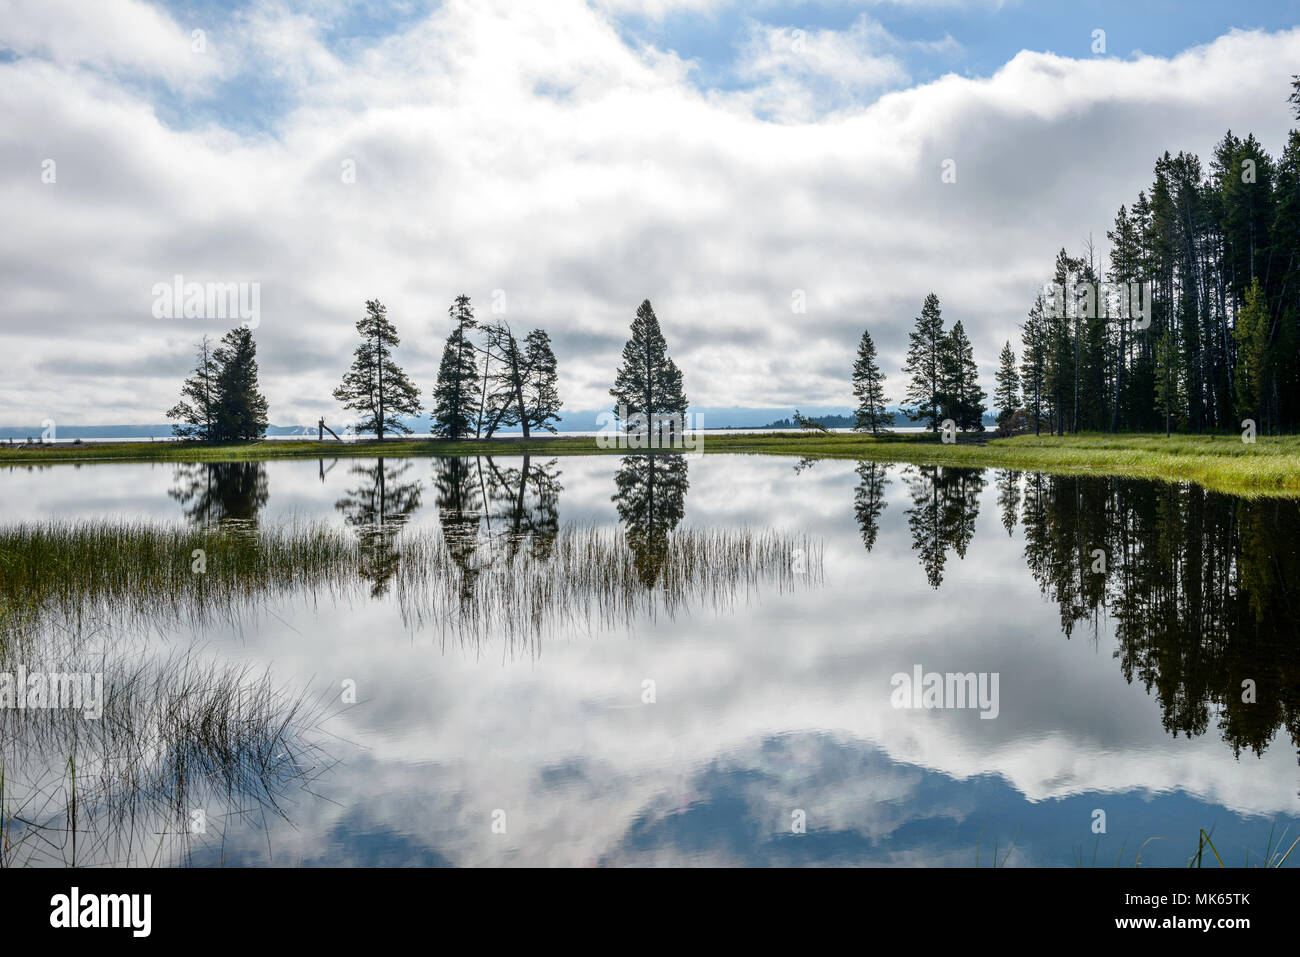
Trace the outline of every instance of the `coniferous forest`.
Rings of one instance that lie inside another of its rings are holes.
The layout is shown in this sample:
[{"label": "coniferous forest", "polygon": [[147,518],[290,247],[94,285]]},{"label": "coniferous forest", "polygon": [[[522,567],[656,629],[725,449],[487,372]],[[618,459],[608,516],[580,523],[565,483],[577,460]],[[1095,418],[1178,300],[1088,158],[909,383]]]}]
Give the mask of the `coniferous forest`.
[{"label": "coniferous forest", "polygon": [[[1044,289],[1097,290],[1090,298],[1070,297],[1065,309],[1052,308],[1050,292],[1037,296],[1022,324],[1019,356],[1010,341],[1002,345],[991,410],[970,339],[959,320],[946,330],[939,296],[929,292],[915,321],[902,370],[904,414],[937,432],[945,420],[961,431],[984,432],[983,415],[992,410],[1001,433],[1154,432],[1236,432],[1249,420],[1260,434],[1295,433],[1300,423],[1300,131],[1293,129],[1279,158],[1270,155],[1253,135],[1226,132],[1208,161],[1182,151],[1156,158],[1151,186],[1120,206],[1106,232],[1110,252],[1103,256],[1092,239],[1073,254],[1063,247],[1045,267]],[[560,413],[557,362],[546,330],[533,329],[520,341],[504,320],[477,321],[468,296],[460,295],[449,310],[451,323],[432,396],[431,433],[442,438],[490,438],[502,428],[554,432]],[[241,328],[227,335],[217,350],[200,341],[197,365],[169,414],[177,437],[213,441],[261,437],[269,420],[260,394],[251,331]],[[351,370],[333,395],[359,416],[356,431],[378,435],[411,432],[399,418],[420,413],[419,391],[391,356],[399,340],[382,304],[372,299],[357,329],[362,339]],[[627,413],[686,412],[682,372],[669,356],[649,300],[640,306],[611,395]],[[848,371],[855,399],[854,430],[877,434],[895,422],[876,344],[865,330]],[[1103,301],[1105,285],[1128,288],[1141,313],[1121,314]],[[1296,77],[1289,98],[1300,120],[1300,81]]]}]

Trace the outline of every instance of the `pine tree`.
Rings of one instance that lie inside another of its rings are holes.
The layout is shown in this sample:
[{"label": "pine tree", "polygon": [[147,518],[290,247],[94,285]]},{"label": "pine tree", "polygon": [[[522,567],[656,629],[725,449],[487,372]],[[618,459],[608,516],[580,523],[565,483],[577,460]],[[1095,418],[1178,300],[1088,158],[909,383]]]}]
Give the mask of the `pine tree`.
[{"label": "pine tree", "polygon": [[421,410],[418,391],[392,357],[393,351],[400,343],[395,327],[387,318],[386,308],[377,300],[368,300],[366,304],[367,314],[355,324],[362,341],[354,351],[354,363],[332,395],[347,408],[359,413],[362,419],[354,426],[357,433],[374,433],[381,442],[387,432],[407,434],[412,430],[400,421],[399,416],[418,415]]},{"label": "pine tree", "polygon": [[854,394],[859,403],[855,413],[854,431],[869,431],[874,435],[878,434],[879,429],[894,424],[894,415],[886,410],[887,399],[884,393],[884,376],[877,363],[877,352],[869,332],[864,330],[860,342],[852,376]]},{"label": "pine tree", "polygon": [[268,426],[268,408],[266,400],[260,391],[256,358],[256,345],[249,327],[239,326],[227,333],[212,356],[219,369],[217,377],[216,432],[221,441],[249,441],[262,438]]},{"label": "pine tree", "polygon": [[978,386],[978,369],[973,356],[973,347],[966,335],[962,324],[959,320],[944,339],[940,365],[941,369],[941,382],[939,396],[944,417],[952,419],[962,431],[984,431],[983,416],[986,409],[983,403],[986,395]]},{"label": "pine tree", "polygon": [[496,321],[480,327],[484,335],[483,355],[487,386],[483,417],[485,425],[484,434],[488,438],[501,426],[520,426],[524,437],[528,438],[533,428],[556,432],[551,420],[558,420],[560,403],[556,386],[556,361],[547,333],[539,329],[529,332],[522,350],[506,322]]},{"label": "pine tree", "polygon": [[556,429],[551,420],[560,421],[561,402],[557,387],[557,363],[548,333],[541,329],[535,329],[528,334],[525,341],[525,358],[528,371],[526,390],[526,422],[529,427],[555,433]]},{"label": "pine tree", "polygon": [[210,442],[216,440],[217,380],[220,369],[212,353],[209,336],[204,335],[196,349],[196,366],[190,377],[186,379],[182,387],[180,401],[166,413],[167,418],[179,420],[172,428],[174,435],[179,438]]},{"label": "pine tree", "polygon": [[520,426],[526,439],[529,434],[529,424],[527,420],[524,393],[527,372],[525,357],[508,324],[503,321],[498,320],[478,325],[484,345],[476,349],[483,357],[483,382],[476,434],[489,438],[502,426]]},{"label": "pine tree", "polygon": [[1020,387],[1020,378],[1017,370],[1016,356],[1008,340],[1000,353],[1000,365],[997,373],[994,397],[998,427],[1004,428],[1007,422],[1021,408]]},{"label": "pine tree", "polygon": [[1181,406],[1182,398],[1181,365],[1179,361],[1179,350],[1173,327],[1166,329],[1157,343],[1155,353],[1155,406],[1164,417],[1166,436],[1169,436],[1172,430],[1174,415]]},{"label": "pine tree", "polygon": [[653,428],[653,417],[685,415],[688,405],[681,372],[667,353],[666,343],[649,300],[645,300],[638,309],[631,327],[631,337],[623,349],[622,362],[610,392],[615,401],[615,415],[628,415],[628,421],[620,423],[624,429],[632,430],[631,418],[639,414],[646,415],[647,427]]},{"label": "pine tree", "polygon": [[1239,418],[1253,418],[1261,428],[1264,421],[1262,410],[1266,396],[1268,376],[1269,319],[1260,281],[1256,278],[1248,288],[1244,308],[1238,313],[1234,334],[1237,347],[1237,364],[1235,376],[1236,395]]},{"label": "pine tree", "polygon": [[1041,434],[1044,417],[1044,407],[1046,372],[1046,321],[1044,317],[1044,298],[1039,294],[1022,327],[1022,356],[1020,369],[1025,403],[1036,434]]},{"label": "pine tree", "polygon": [[444,347],[434,393],[433,434],[453,440],[478,431],[479,423],[476,408],[479,370],[470,331],[477,326],[469,297],[462,294],[456,298],[449,308],[449,315],[453,323],[453,329]]},{"label": "pine tree", "polygon": [[[1122,204],[1115,218],[1114,228],[1106,233],[1112,245],[1110,257],[1111,267],[1109,278],[1112,283],[1127,283],[1139,280],[1139,265],[1140,249],[1137,223]],[[1114,432],[1119,430],[1121,422],[1121,410],[1127,385],[1125,374],[1131,348],[1129,325],[1133,319],[1128,314],[1128,303],[1124,302],[1118,310],[1120,314],[1114,321],[1118,339],[1114,346],[1114,369],[1112,375],[1110,430]]]},{"label": "pine tree", "polygon": [[926,296],[921,313],[915,320],[915,329],[909,335],[909,348],[903,372],[911,378],[907,388],[906,400],[915,404],[903,412],[911,419],[924,421],[930,430],[937,432],[940,424],[940,393],[942,389],[942,359],[945,339],[939,300],[933,292]]}]

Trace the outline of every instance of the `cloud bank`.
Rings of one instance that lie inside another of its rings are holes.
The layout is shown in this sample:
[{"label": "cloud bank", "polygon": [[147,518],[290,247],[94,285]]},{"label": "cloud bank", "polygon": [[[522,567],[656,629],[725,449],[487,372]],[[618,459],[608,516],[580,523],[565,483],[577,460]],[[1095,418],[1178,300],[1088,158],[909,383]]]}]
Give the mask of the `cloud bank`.
[{"label": "cloud bank", "polygon": [[[486,315],[494,295],[517,330],[544,325],[555,340],[566,407],[602,409],[628,326],[641,299],[652,299],[693,403],[712,406],[848,405],[852,352],[863,327],[871,328],[897,400],[907,331],[927,291],[939,294],[947,320],[963,320],[987,378],[1061,245],[1077,250],[1091,232],[1101,245],[1116,208],[1149,182],[1153,160],[1166,149],[1206,153],[1225,130],[1252,131],[1276,152],[1290,123],[1286,86],[1300,56],[1300,32],[1234,32],[1173,57],[1075,59],[1023,51],[986,79],[955,76],[879,95],[904,72],[896,40],[865,16],[846,31],[807,30],[799,52],[786,45],[787,28],[755,23],[736,68],[749,82],[735,89],[700,89],[691,60],[621,37],[609,7],[568,0],[537,7],[453,0],[368,42],[337,43],[334,5],[311,4],[301,13],[261,1],[219,23],[191,23],[138,0],[82,5],[7,0],[0,16],[0,303],[0,421],[69,423],[156,421],[173,402],[197,336],[225,331],[221,321],[153,318],[151,288],[161,281],[260,283],[259,361],[274,423],[342,419],[330,392],[350,362],[354,327],[368,297],[383,300],[404,339],[399,358],[426,394],[432,386],[454,296],[466,291]],[[956,183],[940,181],[944,161],[955,161]]]}]

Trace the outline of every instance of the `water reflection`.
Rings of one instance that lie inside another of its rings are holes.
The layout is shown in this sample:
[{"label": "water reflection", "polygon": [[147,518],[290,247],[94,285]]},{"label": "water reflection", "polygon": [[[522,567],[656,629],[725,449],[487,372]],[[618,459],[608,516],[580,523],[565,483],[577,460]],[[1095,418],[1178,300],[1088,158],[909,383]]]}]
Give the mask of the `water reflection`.
[{"label": "water reflection", "polygon": [[486,470],[483,474],[489,503],[485,517],[487,535],[501,540],[505,560],[512,561],[521,547],[525,547],[534,559],[545,559],[551,556],[559,529],[559,497],[564,488],[559,481],[561,474],[555,459],[545,462],[534,462],[531,455],[524,454],[518,467],[499,464],[491,457],[486,457]]},{"label": "water reflection", "polygon": [[685,497],[688,486],[688,462],[682,455],[648,455],[624,456],[615,477],[616,494],[613,498],[628,541],[636,557],[636,569],[641,583],[649,590],[657,583],[669,549],[669,536],[685,515]]},{"label": "water reflection", "polygon": [[976,520],[979,513],[979,497],[985,485],[984,471],[979,469],[919,465],[905,467],[903,477],[911,498],[911,505],[905,512],[914,550],[931,587],[937,589],[941,586],[949,548],[960,558],[964,558],[974,533]]},{"label": "water reflection", "polygon": [[874,546],[879,532],[879,519],[887,504],[884,499],[885,490],[890,483],[888,477],[888,466],[882,463],[864,462],[858,465],[856,470],[860,480],[855,490],[854,507],[855,516],[864,546],[869,553]]},{"label": "water reflection", "polygon": [[[128,624],[135,635],[192,633],[220,655],[273,664],[277,688],[356,677],[365,699],[337,715],[328,732],[357,747],[330,772],[322,801],[290,786],[299,802],[258,829],[235,829],[189,855],[200,863],[818,863],[988,864],[991,845],[1018,840],[1010,864],[1131,864],[1147,840],[1141,864],[1184,864],[1204,826],[1229,864],[1256,863],[1276,829],[1295,839],[1297,676],[1300,502],[1243,500],[1144,482],[823,460],[791,472],[792,460],[711,456],[697,463],[664,455],[543,459],[533,456],[266,463],[273,491],[255,534],[229,534],[221,524],[180,525],[166,490],[171,467],[147,466],[7,476],[10,507],[0,528],[0,634],[38,632],[4,622],[7,608],[68,628]],[[995,722],[961,710],[899,711],[890,706],[890,674],[914,666],[1002,673],[1002,711]],[[826,542],[826,578],[811,590],[789,560],[809,539]],[[28,766],[59,769],[68,756],[23,739]],[[55,516],[63,529],[13,531],[30,514]],[[484,814],[510,807],[510,835],[492,835]],[[1094,807],[1109,813],[1111,833],[1095,839],[1087,828]],[[808,810],[808,833],[790,833],[791,808]],[[193,549],[207,549],[207,576],[189,574]],[[166,529],[134,527],[142,514],[173,519]],[[658,681],[659,705],[640,699],[646,676]],[[307,529],[283,524],[304,512],[317,522]]]},{"label": "water reflection", "polygon": [[371,462],[355,465],[348,471],[358,481],[334,506],[343,513],[346,523],[354,529],[362,549],[362,574],[372,583],[371,594],[376,597],[386,594],[400,562],[399,550],[395,546],[395,538],[421,504],[422,483],[410,474],[413,467],[411,461],[403,460],[396,464],[389,464],[381,457]]},{"label": "water reflection", "polygon": [[[291,792],[309,787],[332,763],[318,732],[323,713],[321,703],[280,687],[248,666],[205,663],[188,653],[153,660],[109,646],[99,655],[80,653],[65,643],[45,642],[36,647],[25,642],[20,656],[11,645],[0,644],[0,673],[55,674],[76,682],[78,707],[33,706],[0,708],[0,796],[0,866],[104,866],[184,864],[197,850],[218,851],[227,834],[243,832],[250,820],[265,829],[272,818],[287,822]],[[96,675],[94,702],[77,678]]]},{"label": "water reflection", "polygon": [[1020,490],[1022,473],[1014,470],[998,470],[995,474],[995,482],[998,492],[997,500],[1003,526],[1009,536],[1014,536],[1021,496]]},{"label": "water reflection", "polygon": [[189,463],[178,466],[173,477],[173,485],[168,494],[179,503],[187,520],[203,527],[230,525],[255,526],[260,512],[268,500],[269,489],[265,462],[220,462],[216,463]]},{"label": "water reflection", "polygon": [[534,560],[544,561],[550,558],[560,529],[558,502],[563,488],[556,459],[536,463],[530,454],[524,454],[518,466],[498,463],[493,456],[433,459],[433,477],[439,521],[451,560],[460,571],[459,593],[461,605],[466,608],[474,599],[478,577],[488,568],[501,563],[511,564],[521,551]]},{"label": "water reflection", "polygon": [[1104,616],[1112,619],[1124,679],[1139,682],[1159,699],[1167,732],[1195,736],[1206,733],[1212,721],[1234,752],[1263,753],[1279,728],[1285,728],[1294,744],[1300,744],[1300,532],[1300,507],[1294,500],[1240,500],[1191,486],[1147,483],[1128,480],[1031,475],[1027,483],[1024,513],[1026,562],[1039,587],[1059,606],[1062,629],[1068,637],[1082,623],[1096,636]]}]

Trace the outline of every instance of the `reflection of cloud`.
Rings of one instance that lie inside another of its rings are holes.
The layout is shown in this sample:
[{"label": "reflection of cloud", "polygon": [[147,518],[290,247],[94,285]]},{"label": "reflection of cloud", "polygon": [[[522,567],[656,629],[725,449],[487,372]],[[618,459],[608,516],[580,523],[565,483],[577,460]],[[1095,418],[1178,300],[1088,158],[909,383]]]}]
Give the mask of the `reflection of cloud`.
[{"label": "reflection of cloud", "polygon": [[[949,556],[941,590],[931,590],[911,548],[906,513],[912,497],[893,466],[873,550],[864,550],[852,508],[860,477],[853,462],[825,461],[795,476],[787,459],[708,456],[693,465],[681,528],[773,524],[826,540],[824,585],[814,592],[769,595],[717,617],[709,612],[545,641],[537,658],[513,658],[497,647],[441,646],[429,632],[407,632],[391,603],[362,603],[346,611],[276,606],[253,633],[205,635],[211,652],[272,660],[276,676],[313,675],[327,687],[355,679],[361,703],[342,712],[329,729],[358,746],[318,789],[342,808],[304,796],[291,816],[302,832],[276,831],[276,861],[317,860],[342,826],[373,831],[375,846],[338,852],[376,860],[440,858],[459,864],[645,862],[661,859],[827,861],[972,864],[975,847],[1023,834],[1025,862],[1055,861],[1076,826],[1084,846],[1091,808],[1106,808],[1117,840],[1166,835],[1171,856],[1199,826],[1230,826],[1221,809],[1243,814],[1294,814],[1295,763],[1282,740],[1259,758],[1234,756],[1214,732],[1190,740],[1165,733],[1158,700],[1121,677],[1107,621],[1097,640],[1062,638],[1057,605],[1043,599],[1024,562],[1022,532],[1006,535],[992,480],[980,492],[979,518],[964,558]],[[1002,714],[989,722],[970,712],[896,711],[889,706],[890,676],[917,663],[937,671],[998,671]],[[619,457],[564,458],[564,519],[617,524],[610,496]],[[314,499],[315,463],[271,461],[265,523],[291,503],[306,513],[328,512],[350,476],[337,470]],[[6,475],[20,496],[0,509],[67,510],[68,517],[105,507],[63,496],[49,475]],[[166,492],[141,486],[152,466],[103,466],[95,481],[114,493],[118,512],[143,510]],[[809,846],[786,844],[790,810],[809,811]],[[508,834],[491,835],[490,814],[508,810]],[[656,681],[656,704],[639,703],[645,678]]]}]

